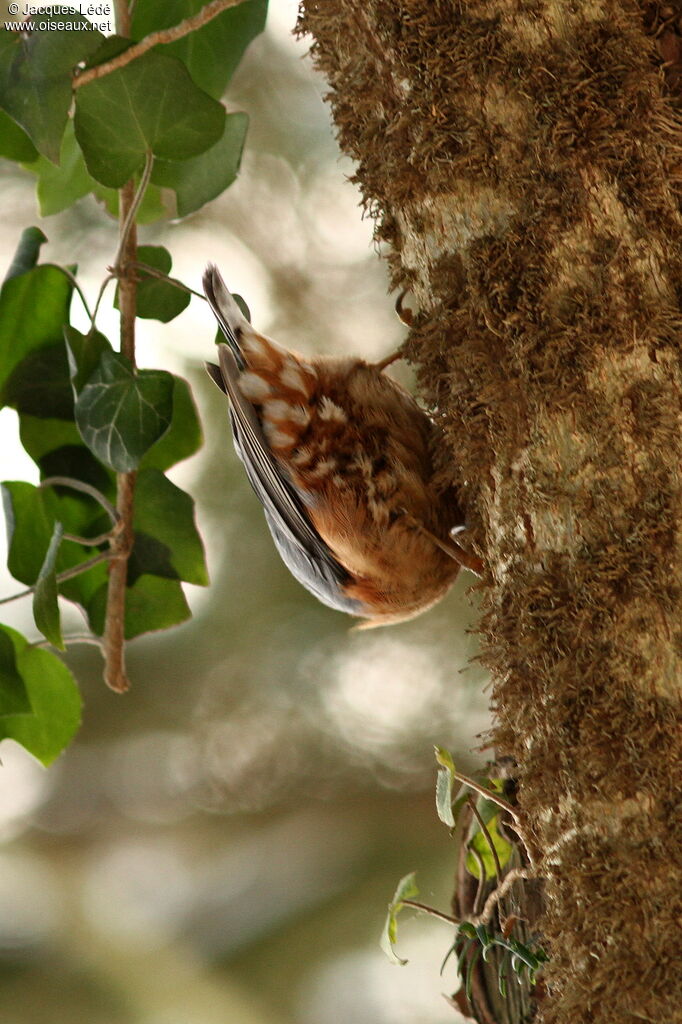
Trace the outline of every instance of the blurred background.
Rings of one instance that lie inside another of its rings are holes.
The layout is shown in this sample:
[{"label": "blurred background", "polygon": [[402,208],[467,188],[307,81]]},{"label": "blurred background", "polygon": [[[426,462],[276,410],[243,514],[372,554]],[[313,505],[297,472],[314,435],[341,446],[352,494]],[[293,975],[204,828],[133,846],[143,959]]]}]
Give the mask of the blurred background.
[{"label": "blurred background", "polygon": [[[169,474],[195,497],[212,580],[209,589],[186,587],[195,618],[173,632],[138,639],[128,648],[132,691],[122,698],[104,690],[97,651],[73,647],[66,656],[82,687],[85,721],[74,745],[47,772],[9,740],[0,749],[0,1020],[5,1024],[218,1024],[448,1024],[459,1017],[441,996],[457,987],[452,963],[438,976],[452,937],[446,924],[422,916],[402,923],[398,950],[411,961],[404,967],[390,965],[378,947],[385,910],[400,876],[417,869],[422,900],[448,911],[457,846],[435,817],[433,743],[452,749],[459,768],[470,772],[482,763],[477,736],[488,727],[485,676],[474,659],[472,576],[462,579],[444,602],[415,622],[366,633],[349,632],[352,619],[318,605],[288,574],[275,554],[259,505],[231,448],[225,405],[201,366],[213,353],[214,321],[204,302],[197,299],[170,325],[139,320],[139,364],[166,368],[189,377],[204,425],[205,448]],[[140,241],[165,245],[173,255],[173,274],[197,289],[207,260],[218,263],[230,287],[245,296],[257,328],[303,351],[350,352],[379,359],[404,337],[356,190],[347,180],[354,168],[338,151],[323,97],[326,87],[293,35],[295,0],[273,0],[267,31],[252,44],[229,87],[228,108],[248,111],[251,121],[240,177],[227,193],[182,223],[141,228]],[[79,264],[79,280],[93,297],[115,252],[116,226],[90,196],[66,214],[39,219],[31,174],[1,161],[4,225],[0,246],[3,275],[24,227],[38,223],[49,238],[41,260]],[[19,446],[15,413],[0,412],[1,478],[37,481],[37,470]],[[29,604],[25,601],[3,606],[3,621],[34,637]],[[109,293],[97,325],[114,340],[118,326]],[[78,614],[64,605],[66,632],[83,632]],[[2,594],[20,589],[3,567]],[[409,384],[409,369],[400,364],[396,373]]]}]

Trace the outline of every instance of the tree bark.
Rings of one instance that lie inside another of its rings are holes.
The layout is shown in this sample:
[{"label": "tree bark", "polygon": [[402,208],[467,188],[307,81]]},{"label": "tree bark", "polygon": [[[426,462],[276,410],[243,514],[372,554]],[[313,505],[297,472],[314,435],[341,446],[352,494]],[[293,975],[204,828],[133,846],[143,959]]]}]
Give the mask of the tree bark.
[{"label": "tree bark", "polygon": [[494,682],[494,746],[518,763],[519,801],[540,851],[547,903],[540,930],[551,958],[541,1016],[545,1022],[607,1024],[682,1020],[682,881],[680,664],[682,656],[681,426],[682,253],[679,11],[675,7],[615,0],[471,0],[303,0],[299,30],[313,35],[312,56],[330,82],[330,98],[341,147],[357,161],[357,177],[397,286],[412,288],[420,310],[409,344],[426,400],[436,412],[445,436],[439,464],[462,494],[478,552],[486,561],[481,642]]}]

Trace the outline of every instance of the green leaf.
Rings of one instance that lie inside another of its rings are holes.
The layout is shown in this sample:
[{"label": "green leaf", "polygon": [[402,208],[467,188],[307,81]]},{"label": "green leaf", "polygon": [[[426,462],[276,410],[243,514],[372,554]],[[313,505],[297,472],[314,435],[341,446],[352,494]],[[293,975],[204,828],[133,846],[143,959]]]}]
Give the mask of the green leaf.
[{"label": "green leaf", "polygon": [[67,358],[63,342],[30,352],[13,371],[6,381],[3,394],[4,403],[16,409],[19,413],[37,417],[56,418],[66,420],[73,419],[73,397],[70,383]]},{"label": "green leaf", "polygon": [[177,216],[183,217],[199,209],[206,203],[215,198],[231,185],[238,173],[249,120],[246,114],[237,112],[226,115],[224,134],[218,142],[199,156],[187,160],[172,162],[159,160],[155,163],[152,174],[152,181],[175,191],[177,199]]},{"label": "green leaf", "polygon": [[[25,450],[40,468],[41,477],[58,476],[71,477],[92,485],[111,499],[115,496],[115,478],[113,472],[104,467],[83,443],[75,423],[71,421],[50,418],[44,419],[27,415],[20,415],[20,437]],[[76,532],[69,527],[70,532]]]},{"label": "green leaf", "polygon": [[46,766],[53,762],[71,740],[79,727],[81,719],[81,700],[74,678],[68,669],[55,654],[46,650],[31,647],[23,636],[6,626],[0,626],[0,630],[6,634],[13,644],[16,660],[16,667],[25,685],[33,713],[10,714],[0,719],[0,738],[10,738],[19,743]]},{"label": "green leaf", "polygon": [[107,36],[98,48],[89,55],[85,62],[86,68],[93,67],[107,62],[131,47],[134,43],[134,40],[115,34]]},{"label": "green leaf", "polygon": [[[477,802],[477,807],[485,823],[498,857],[502,869],[507,865],[512,853],[512,844],[499,832],[500,809],[489,801],[483,800]],[[478,853],[482,862],[486,880],[494,880],[497,876],[496,864],[487,837],[479,827],[467,844],[469,850],[475,849]],[[475,878],[480,878],[480,870],[478,860],[473,853],[468,851],[465,862],[466,870]],[[488,808],[493,809],[491,814]]]},{"label": "green leaf", "polygon": [[[87,454],[92,458],[90,452],[83,445],[75,423],[71,421],[50,418],[44,419],[23,414],[20,418],[20,437],[22,445],[32,459],[39,465],[44,456],[64,446],[80,445]],[[46,475],[58,475],[51,473]]]},{"label": "green leaf", "polygon": [[183,63],[154,49],[126,66],[80,88],[76,95],[75,129],[90,175],[108,187],[120,187],[144,165],[148,151],[163,159],[177,160],[195,156],[212,146],[223,134],[225,119],[224,107],[194,85]]},{"label": "green leaf", "polygon": [[208,579],[203,546],[195,524],[193,499],[169,480],[157,469],[140,470],[136,484],[134,518],[135,542],[129,565],[129,581],[133,582],[144,573],[180,580],[199,585],[208,585]]},{"label": "green leaf", "polygon": [[386,919],[380,942],[382,949],[390,961],[396,964],[405,965],[408,961],[397,956],[394,947],[397,940],[397,917],[403,907],[405,899],[412,899],[419,895],[419,891],[416,885],[416,875],[414,871],[403,877],[398,884],[393,899],[389,905]]},{"label": "green leaf", "polygon": [[[168,322],[178,315],[188,306],[191,297],[189,293],[180,289],[175,285],[145,273],[144,269],[138,269],[140,280],[138,284],[136,313],[139,317],[159,320],[164,323]],[[172,263],[171,254],[162,246],[139,246],[137,254],[138,262],[146,264],[166,275],[170,274]],[[119,293],[117,288],[114,302],[115,308],[119,309]]]},{"label": "green leaf", "polygon": [[200,422],[189,384],[182,378],[173,376],[173,411],[171,424],[167,432],[153,445],[142,459],[141,468],[154,467],[164,471],[179,462],[191,456],[201,447],[203,440]]},{"label": "green leaf", "polygon": [[75,407],[76,423],[84,442],[99,459],[118,472],[126,472],[136,469],[143,455],[169,429],[172,413],[173,377],[165,371],[143,370],[134,373],[128,360],[120,354],[105,350],[102,354],[98,367],[80,392]]},{"label": "green leaf", "polygon": [[439,765],[436,784],[436,806],[439,819],[450,828],[454,827],[456,823],[452,808],[453,796],[453,785],[455,781],[455,766],[451,753],[444,748],[435,746],[436,759]]},{"label": "green leaf", "polygon": [[0,110],[0,156],[18,162],[30,162],[36,160],[38,153],[28,136],[24,131],[4,110]]},{"label": "green leaf", "polygon": [[52,536],[55,518],[46,507],[43,494],[32,484],[22,481],[7,481],[2,483],[2,493],[8,536],[8,569],[14,578],[31,587],[36,581],[41,570],[44,558]]},{"label": "green leaf", "polygon": [[[157,576],[145,575],[140,577],[126,591],[125,624],[125,638],[130,639],[148,632],[167,629],[189,619],[191,614],[180,583],[176,580],[165,579]],[[104,628],[107,592],[108,584],[104,583],[97,590],[88,604],[87,609],[90,626],[94,633],[102,635]]]},{"label": "green leaf", "polygon": [[[174,42],[159,48],[163,53],[171,54],[183,61],[198,86],[217,99],[222,96],[247,46],[264,29],[267,9],[267,0],[249,0],[222,13],[201,28]],[[132,23],[132,35],[136,41],[153,31],[170,27],[197,13],[205,5],[205,0],[146,0],[136,5]]]},{"label": "green leaf", "polygon": [[35,588],[33,599],[33,612],[36,625],[45,638],[62,651],[64,647],[61,631],[60,616],[58,602],[58,589],[55,569],[57,556],[64,532],[63,524],[56,522],[45,559],[39,573]]},{"label": "green leaf", "polygon": [[64,329],[70,377],[74,395],[76,399],[85,385],[99,367],[102,356],[105,351],[112,352],[112,347],[107,338],[96,329],[85,335],[69,325],[65,325]]},{"label": "green leaf", "polygon": [[[35,152],[24,165],[26,169],[37,175],[37,193],[41,216],[50,216],[68,207],[91,192],[97,201],[103,203],[108,213],[114,218],[118,218],[119,193],[116,189],[106,187],[98,182],[89,173],[75,134],[74,122],[71,118],[67,123],[62,141],[59,167]],[[164,193],[159,186],[149,185],[146,191],[137,215],[137,222],[141,224],[152,222],[161,218],[175,216],[176,202],[172,193]]]},{"label": "green leaf", "polygon": [[15,650],[12,641],[4,628],[0,625],[0,719],[4,716],[10,714],[23,714],[32,712],[29,696],[25,683],[17,668]]},{"label": "green leaf", "polygon": [[[172,192],[168,192],[153,184],[149,184],[147,188],[137,213],[136,219],[138,224],[149,224],[164,218],[170,218],[176,216],[175,209],[175,198]],[[112,218],[118,219],[119,207],[119,192],[115,189],[106,187],[96,182],[93,191],[95,198],[101,203]]]},{"label": "green leaf", "polygon": [[61,342],[63,326],[67,321],[72,289],[72,284],[56,266],[42,265],[5,282],[0,293],[0,400],[4,403],[4,387],[11,374],[27,355],[36,350]]},{"label": "green leaf", "polygon": [[[23,481],[6,481],[1,485],[8,531],[8,568],[14,577],[24,583],[32,586],[38,578],[57,522],[61,522],[67,532],[77,535],[97,535],[107,528],[108,520],[97,503],[89,496],[63,488],[40,488]],[[97,570],[106,569],[102,566],[98,566],[81,576],[60,585],[60,591],[73,600],[83,604],[95,588],[92,581],[100,582]],[[93,550],[71,542],[60,545],[56,566],[59,571],[78,565],[93,554]]]},{"label": "green leaf", "polygon": [[82,153],[75,137],[73,121],[69,119],[62,139],[59,166],[41,155],[32,163],[25,163],[26,169],[37,175],[37,194],[41,216],[47,217],[55,214],[69,207],[78,200],[96,188],[97,184],[88,172]]},{"label": "green leaf", "polygon": [[23,230],[22,234],[11,264],[5,276],[5,282],[34,268],[38,260],[41,247],[48,239],[39,227],[30,227]]},{"label": "green leaf", "polygon": [[[40,11],[40,22],[32,21],[36,28],[25,34],[5,31],[0,34],[0,105],[26,132],[39,152],[55,163],[59,161],[60,145],[72,99],[72,74],[74,68],[100,45],[105,37],[77,12],[56,14]],[[54,26],[61,23],[73,26],[70,30],[55,30]],[[36,27],[43,22],[51,27],[42,31]]]}]

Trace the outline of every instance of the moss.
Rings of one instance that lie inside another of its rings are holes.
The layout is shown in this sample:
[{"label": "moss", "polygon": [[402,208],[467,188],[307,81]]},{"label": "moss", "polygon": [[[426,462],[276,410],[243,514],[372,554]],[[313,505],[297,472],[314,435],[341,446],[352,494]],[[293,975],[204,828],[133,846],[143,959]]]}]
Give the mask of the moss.
[{"label": "moss", "polygon": [[357,160],[356,177],[388,258],[393,284],[412,287],[421,306],[407,348],[425,398],[442,428],[444,441],[436,459],[441,476],[459,489],[480,551],[489,563],[480,628],[485,662],[493,675],[494,744],[519,763],[519,800],[546,858],[547,902],[542,932],[552,951],[550,991],[540,1011],[543,1022],[617,1024],[633,1019],[673,1021],[682,1003],[682,977],[672,951],[682,918],[680,817],[672,809],[682,783],[680,712],[682,507],[680,396],[682,389],[682,219],[680,63],[682,28],[673,8],[659,3],[490,0],[455,5],[444,0],[305,0],[300,29],[312,33],[314,60],[329,80],[331,105],[342,148]]}]

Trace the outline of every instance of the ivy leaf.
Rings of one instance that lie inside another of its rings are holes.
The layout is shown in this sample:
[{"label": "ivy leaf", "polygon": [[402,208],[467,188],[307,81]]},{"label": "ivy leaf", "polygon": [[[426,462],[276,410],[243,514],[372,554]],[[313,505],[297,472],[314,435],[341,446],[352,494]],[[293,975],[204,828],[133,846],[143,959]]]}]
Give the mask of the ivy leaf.
[{"label": "ivy leaf", "polygon": [[0,625],[0,719],[6,715],[31,713],[32,709],[26,685],[16,666],[16,656],[13,643],[4,628]]},{"label": "ivy leaf", "polygon": [[70,383],[67,358],[63,342],[32,351],[17,366],[6,381],[3,395],[5,403],[21,413],[41,418],[73,419],[73,397]]},{"label": "ivy leaf", "polygon": [[203,545],[195,524],[193,499],[174,484],[159,470],[150,468],[139,472],[136,484],[134,519],[135,541],[129,564],[129,581],[133,582],[140,576],[146,573],[206,586],[208,581]]},{"label": "ivy leaf", "polygon": [[397,917],[404,905],[404,900],[414,898],[420,894],[416,884],[416,875],[414,871],[403,877],[398,884],[393,898],[389,906],[380,944],[382,949],[390,961],[396,964],[405,965],[408,961],[397,956],[394,949],[397,938]]},{"label": "ivy leaf", "polygon": [[46,556],[37,579],[33,599],[33,612],[36,625],[45,638],[62,651],[64,647],[61,631],[60,616],[58,602],[58,590],[55,567],[58,551],[62,540],[64,529],[62,523],[56,522]]},{"label": "ivy leaf", "polygon": [[19,743],[46,766],[53,762],[72,739],[80,724],[82,703],[75,681],[70,671],[56,655],[46,650],[30,646],[23,636],[6,626],[0,626],[0,631],[10,639],[14,649],[17,670],[26,688],[32,712],[8,714],[0,719],[0,739],[10,738]]},{"label": "ivy leaf", "polygon": [[[8,568],[14,578],[32,587],[39,578],[57,522],[63,523],[66,532],[82,536],[96,536],[106,531],[110,524],[108,518],[96,501],[87,495],[61,488],[40,488],[23,481],[7,481],[1,484],[8,531]],[[87,607],[94,594],[107,580],[107,566],[102,563],[58,585],[59,592],[83,608]],[[61,545],[57,553],[55,568],[57,572],[80,565],[93,554],[93,549],[69,541]]]},{"label": "ivy leaf", "polygon": [[97,330],[84,334],[78,331],[70,325],[66,325],[63,332],[66,343],[69,371],[74,395],[76,399],[85,385],[97,369],[105,351],[112,352],[112,347],[107,338]]},{"label": "ivy leaf", "polygon": [[[179,581],[150,575],[143,575],[138,578],[133,585],[126,590],[125,623],[125,638],[129,640],[148,632],[167,629],[191,618],[191,613]],[[87,610],[90,627],[95,634],[102,635],[104,630],[105,615],[108,583],[103,583],[94,594],[87,606]]]},{"label": "ivy leaf", "polygon": [[22,234],[11,264],[5,276],[5,282],[34,268],[37,263],[42,245],[47,241],[47,237],[40,228],[33,226],[23,230]]},{"label": "ivy leaf", "polygon": [[[101,508],[90,496],[69,490],[60,495],[55,488],[40,488],[24,481],[6,481],[1,484],[8,534],[8,568],[14,578],[32,587],[38,580],[57,522],[61,522],[67,532],[82,535],[102,532],[97,528],[102,516]],[[59,571],[76,565],[91,555],[93,551],[70,542],[59,549],[57,567]]]},{"label": "ivy leaf", "polygon": [[[72,99],[72,76],[74,68],[102,43],[104,36],[79,13],[60,10],[58,15],[47,10],[40,12],[40,22],[32,21],[34,30],[24,33],[3,31],[0,35],[0,105],[25,131],[39,152],[56,164],[59,159],[61,139],[65,128]],[[59,23],[72,26],[69,30],[59,30],[54,27]],[[44,22],[49,25],[48,29],[40,30],[37,25]]]},{"label": "ivy leaf", "polygon": [[[67,208],[90,193],[100,202],[114,219],[118,218],[118,190],[101,185],[88,171],[83,154],[76,138],[73,118],[68,120],[62,140],[59,167],[33,150],[33,156],[28,155],[23,167],[37,176],[37,195],[41,216],[50,216]],[[137,214],[138,223],[143,224],[175,215],[175,206],[173,193],[164,194],[158,185],[148,186]]]},{"label": "ivy leaf", "polygon": [[[264,29],[267,10],[267,0],[249,0],[222,13],[201,28],[180,39],[159,48],[161,52],[171,54],[182,61],[198,86],[217,99],[222,96],[247,46]],[[136,5],[132,23],[133,39],[138,40],[154,31],[174,26],[199,11],[206,0],[147,0]]]},{"label": "ivy leaf", "polygon": [[38,153],[28,136],[24,131],[4,110],[0,110],[0,156],[18,162],[31,162],[37,159]]},{"label": "ivy leaf", "polygon": [[[101,463],[83,443],[75,423],[71,421],[50,418],[44,419],[21,414],[20,419],[20,435],[23,447],[40,469],[41,477],[62,476],[78,479],[93,486],[110,499],[115,497],[115,475]],[[69,532],[83,532],[72,528],[69,524]],[[80,501],[86,496],[78,495]],[[76,492],[70,491],[71,495],[76,496]]]},{"label": "ivy leaf", "polygon": [[185,217],[219,195],[233,183],[238,173],[249,120],[246,114],[237,112],[226,115],[225,128],[222,136],[218,142],[199,156],[181,161],[156,161],[152,173],[152,182],[171,189],[176,193],[177,216]]},{"label": "ivy leaf", "polygon": [[[138,224],[149,224],[164,218],[170,218],[175,216],[175,205],[173,193],[164,190],[158,186],[150,183],[147,187],[137,214],[136,219]],[[96,181],[93,190],[93,195],[104,207],[109,215],[114,219],[118,219],[119,213],[119,191],[113,188],[107,188]],[[136,180],[139,180],[140,175],[136,175]]]},{"label": "ivy leaf", "polygon": [[[150,275],[140,268],[138,272],[140,279],[138,283],[136,313],[141,318],[157,319],[162,322],[168,322],[181,313],[189,304],[191,295],[173,284]],[[166,275],[170,274],[173,261],[168,250],[161,246],[138,246],[137,261],[146,264]],[[115,308],[119,308],[119,294],[117,289],[114,302]]]},{"label": "ivy leaf", "polygon": [[[48,454],[64,446],[81,445],[90,458],[93,458],[88,450],[83,445],[75,423],[71,421],[49,418],[44,419],[27,415],[20,415],[20,439],[25,450],[37,465],[41,467],[41,460]],[[69,475],[63,474],[44,473],[44,475]]]},{"label": "ivy leaf", "polygon": [[173,376],[173,413],[169,429],[149,450],[142,459],[141,468],[154,467],[163,471],[194,454],[202,446],[203,440],[200,422],[189,384],[182,378]]},{"label": "ivy leaf", "polygon": [[0,292],[0,401],[5,402],[4,390],[6,382],[15,369],[30,352],[61,342],[63,326],[67,321],[72,290],[72,286],[64,274],[55,266],[42,265],[5,281]]},{"label": "ivy leaf", "polygon": [[95,189],[98,185],[87,170],[83,156],[75,136],[73,120],[68,120],[61,144],[59,165],[39,155],[32,163],[25,163],[26,169],[37,175],[37,194],[40,212],[43,217],[55,214],[73,205],[76,201]]},{"label": "ivy leaf", "polygon": [[120,354],[105,349],[95,371],[81,390],[75,405],[76,422],[83,441],[100,460],[118,472],[128,472],[137,468],[143,455],[168,429],[172,416],[173,377],[165,371],[143,370],[134,373],[129,361]]},{"label": "ivy leaf", "polygon": [[47,509],[41,491],[32,484],[22,481],[6,481],[1,484],[8,537],[8,568],[13,577],[28,586],[34,585],[41,570],[45,554],[49,546],[54,527],[54,518]]},{"label": "ivy leaf", "polygon": [[224,134],[225,108],[195,85],[182,62],[153,50],[129,64],[78,89],[76,96],[75,131],[89,171],[96,180],[109,187],[121,187],[144,164],[149,151],[162,159],[177,160],[195,156],[212,146]]}]

